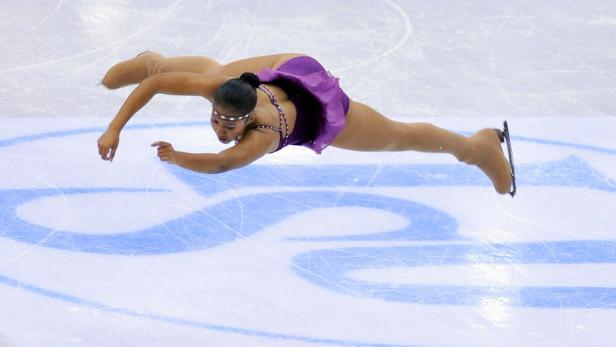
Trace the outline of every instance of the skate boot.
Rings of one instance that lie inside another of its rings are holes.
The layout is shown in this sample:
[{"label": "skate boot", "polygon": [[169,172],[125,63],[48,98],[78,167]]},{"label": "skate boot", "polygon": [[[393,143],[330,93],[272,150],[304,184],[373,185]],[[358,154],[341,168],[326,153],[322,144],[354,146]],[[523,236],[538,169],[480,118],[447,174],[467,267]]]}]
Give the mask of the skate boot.
[{"label": "skate boot", "polygon": [[[496,129],[483,129],[472,135],[469,139],[471,141],[473,150],[463,158],[461,160],[469,164],[477,165],[492,182],[495,189],[499,194],[504,194],[508,193],[513,197],[516,190],[511,148],[507,122],[504,122],[505,127],[503,131]],[[507,160],[500,144],[507,141],[508,150],[510,161]]]},{"label": "skate boot", "polygon": [[133,58],[119,63],[110,68],[101,82],[106,87],[109,89],[116,89],[124,86],[141,82],[142,80],[155,73],[160,61],[163,56],[154,52],[146,51],[139,54]]}]

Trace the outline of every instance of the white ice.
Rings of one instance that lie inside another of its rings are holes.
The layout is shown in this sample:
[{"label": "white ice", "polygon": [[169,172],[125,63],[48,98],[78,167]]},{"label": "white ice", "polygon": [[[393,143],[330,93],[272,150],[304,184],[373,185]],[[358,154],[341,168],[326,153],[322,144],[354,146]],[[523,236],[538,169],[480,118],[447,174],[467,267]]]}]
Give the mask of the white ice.
[{"label": "white ice", "polygon": [[[0,346],[472,346],[607,346],[616,345],[616,221],[616,2],[612,1],[366,1],[115,1],[0,2],[0,94]],[[498,196],[479,172],[446,156],[418,153],[360,153],[328,148],[320,156],[304,148],[289,147],[234,173],[209,176],[186,172],[158,161],[149,143],[165,139],[185,151],[214,152],[223,149],[208,126],[208,101],[192,97],[158,96],[136,115],[125,131],[114,163],[103,162],[97,155],[96,140],[132,88],[109,91],[97,84],[112,64],[150,49],[168,55],[207,55],[222,62],[277,52],[302,52],[318,58],[338,78],[348,95],[399,121],[425,121],[466,134],[482,127],[500,127],[504,118],[510,122],[519,185],[517,197]]]}]

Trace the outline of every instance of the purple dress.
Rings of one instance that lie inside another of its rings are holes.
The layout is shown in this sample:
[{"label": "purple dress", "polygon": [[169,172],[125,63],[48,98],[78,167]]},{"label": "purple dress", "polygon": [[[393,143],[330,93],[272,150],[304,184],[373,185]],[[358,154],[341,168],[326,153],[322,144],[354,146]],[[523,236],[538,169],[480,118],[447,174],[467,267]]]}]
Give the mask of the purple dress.
[{"label": "purple dress", "polygon": [[289,100],[295,105],[297,112],[296,123],[285,144],[281,142],[277,150],[279,150],[286,145],[303,145],[320,154],[322,150],[332,143],[335,138],[345,125],[345,118],[350,102],[348,97],[339,86],[338,79],[333,76],[316,60],[308,56],[301,56],[290,59],[275,70],[269,69],[260,70],[257,74],[261,82],[278,86],[284,90]]}]

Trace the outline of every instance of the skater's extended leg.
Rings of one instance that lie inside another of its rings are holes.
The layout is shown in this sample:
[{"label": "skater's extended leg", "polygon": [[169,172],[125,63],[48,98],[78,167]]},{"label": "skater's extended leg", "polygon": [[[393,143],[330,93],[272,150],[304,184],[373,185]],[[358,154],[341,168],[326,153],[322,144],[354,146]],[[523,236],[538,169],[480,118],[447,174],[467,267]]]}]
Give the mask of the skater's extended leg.
[{"label": "skater's extended leg", "polygon": [[229,76],[239,76],[245,72],[251,72],[255,73],[265,68],[276,68],[286,61],[301,54],[290,53],[278,54],[249,58],[236,61],[223,65],[213,59],[203,56],[197,56],[165,57],[157,53],[147,51],[131,59],[119,63],[113,66],[106,74],[102,81],[103,85],[110,89],[115,89],[128,85],[138,83],[149,76],[159,73],[168,72],[216,73]]},{"label": "skater's extended leg", "polygon": [[467,137],[452,132],[427,123],[405,123],[389,119],[365,104],[351,101],[349,110],[346,117],[346,126],[332,144],[337,147],[362,151],[403,151],[412,150],[426,152],[450,153],[463,161],[473,149]]},{"label": "skater's extended leg", "polygon": [[510,167],[503,153],[498,135],[493,129],[482,129],[469,138],[427,123],[407,123],[390,120],[367,105],[352,101],[346,119],[346,126],[333,142],[334,147],[364,151],[403,151],[410,150],[437,153],[448,153],[453,155],[459,160],[469,164],[477,165],[491,180],[496,190],[502,194],[507,193],[511,185]]},{"label": "skater's extended leg", "polygon": [[131,59],[119,63],[113,66],[106,74],[102,81],[103,85],[110,89],[115,89],[132,84],[139,83],[144,79],[155,74],[165,72],[182,72],[205,73],[216,72],[222,66],[218,62],[208,57],[202,56],[188,56],[167,58],[155,52],[146,51]]}]

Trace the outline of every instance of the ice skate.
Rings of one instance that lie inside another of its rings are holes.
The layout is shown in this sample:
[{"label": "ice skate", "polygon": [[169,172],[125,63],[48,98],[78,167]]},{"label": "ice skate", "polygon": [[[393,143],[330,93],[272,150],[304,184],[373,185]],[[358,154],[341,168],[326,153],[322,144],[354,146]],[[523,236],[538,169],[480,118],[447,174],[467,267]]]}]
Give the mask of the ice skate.
[{"label": "ice skate", "polygon": [[[472,135],[470,138],[474,146],[474,150],[472,154],[463,160],[467,163],[477,165],[491,180],[496,191],[500,194],[510,193],[513,197],[515,193],[515,186],[513,170],[513,164],[507,161],[500,143],[507,141],[510,150],[510,142],[507,124],[505,121],[505,127],[503,131],[496,129],[483,129]],[[511,159],[511,150],[509,152]]]},{"label": "ice skate", "polygon": [[163,56],[157,53],[149,51],[144,51],[133,58],[119,63],[110,68],[101,82],[106,87],[109,89],[115,89],[123,87],[127,85],[139,83],[144,79],[153,74],[156,69],[157,63]]}]

